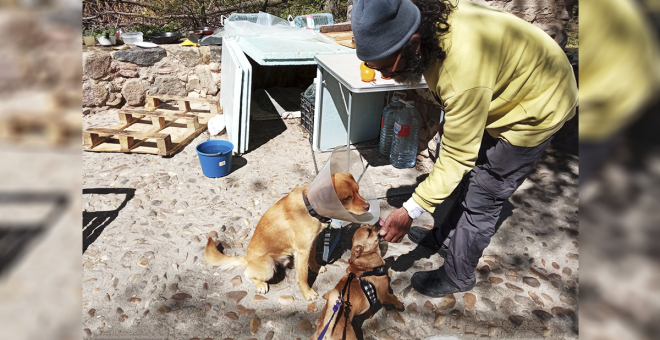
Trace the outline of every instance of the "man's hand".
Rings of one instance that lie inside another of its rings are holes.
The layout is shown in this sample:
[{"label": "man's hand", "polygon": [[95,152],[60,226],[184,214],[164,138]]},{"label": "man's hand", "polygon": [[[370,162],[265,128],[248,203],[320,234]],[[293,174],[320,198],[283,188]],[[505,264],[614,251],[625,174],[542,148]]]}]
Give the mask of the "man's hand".
[{"label": "man's hand", "polygon": [[379,233],[386,241],[396,243],[400,243],[403,237],[409,233],[413,220],[409,215],[407,210],[403,207],[396,210],[389,215]]}]

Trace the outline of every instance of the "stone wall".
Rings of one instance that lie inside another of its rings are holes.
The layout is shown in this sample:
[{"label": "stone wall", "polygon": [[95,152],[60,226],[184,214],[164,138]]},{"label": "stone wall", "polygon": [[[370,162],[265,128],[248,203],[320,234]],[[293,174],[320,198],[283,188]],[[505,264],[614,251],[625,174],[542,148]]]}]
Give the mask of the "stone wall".
[{"label": "stone wall", "polygon": [[116,51],[94,46],[83,48],[83,74],[82,78],[83,114],[88,114],[115,108],[130,108],[144,106],[147,93],[197,97],[217,96],[220,88],[221,46],[184,47],[177,45],[162,45],[158,48],[150,49],[136,48]]}]

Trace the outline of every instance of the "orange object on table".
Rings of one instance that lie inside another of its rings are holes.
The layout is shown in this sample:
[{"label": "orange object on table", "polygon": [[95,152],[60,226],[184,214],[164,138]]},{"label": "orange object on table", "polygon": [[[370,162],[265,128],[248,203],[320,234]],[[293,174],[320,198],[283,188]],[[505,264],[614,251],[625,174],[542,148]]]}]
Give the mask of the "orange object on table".
[{"label": "orange object on table", "polygon": [[361,65],[361,77],[362,81],[366,82],[370,82],[375,80],[375,70],[372,69],[365,66],[362,66],[364,63]]}]

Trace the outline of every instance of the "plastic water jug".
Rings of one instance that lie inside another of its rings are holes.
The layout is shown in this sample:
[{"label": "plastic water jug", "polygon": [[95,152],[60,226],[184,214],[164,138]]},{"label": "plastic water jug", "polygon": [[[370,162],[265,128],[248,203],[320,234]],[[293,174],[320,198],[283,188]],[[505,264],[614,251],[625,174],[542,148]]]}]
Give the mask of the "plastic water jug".
[{"label": "plastic water jug", "polygon": [[395,119],[393,129],[394,134],[393,139],[390,156],[390,161],[392,165],[398,168],[411,168],[415,165],[419,139],[419,135],[422,118],[420,113],[414,106],[414,101],[409,101],[406,106],[395,115]]},{"label": "plastic water jug", "polygon": [[405,107],[405,106],[400,100],[399,96],[395,95],[392,100],[383,110],[381,120],[380,136],[379,147],[379,152],[381,156],[386,157],[390,156],[393,134],[393,128],[395,116],[399,111]]}]

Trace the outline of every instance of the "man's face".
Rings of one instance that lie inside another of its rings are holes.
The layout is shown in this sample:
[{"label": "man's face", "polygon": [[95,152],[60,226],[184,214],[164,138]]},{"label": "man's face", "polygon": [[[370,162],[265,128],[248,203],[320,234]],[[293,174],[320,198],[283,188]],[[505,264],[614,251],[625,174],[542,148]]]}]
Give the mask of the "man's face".
[{"label": "man's face", "polygon": [[366,63],[367,66],[376,70],[380,71],[384,78],[393,78],[396,82],[408,85],[415,85],[421,82],[421,78],[426,68],[421,56],[418,52],[420,47],[418,37],[417,39],[413,38],[399,51],[383,59],[376,61]]}]

